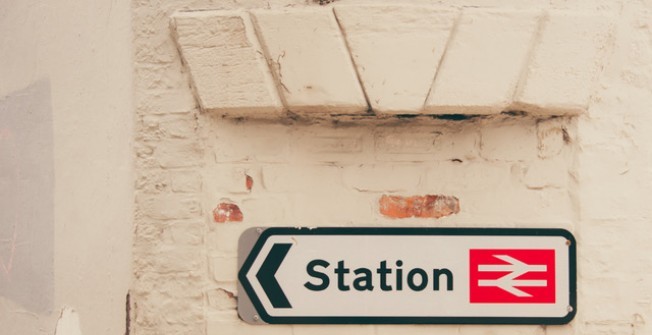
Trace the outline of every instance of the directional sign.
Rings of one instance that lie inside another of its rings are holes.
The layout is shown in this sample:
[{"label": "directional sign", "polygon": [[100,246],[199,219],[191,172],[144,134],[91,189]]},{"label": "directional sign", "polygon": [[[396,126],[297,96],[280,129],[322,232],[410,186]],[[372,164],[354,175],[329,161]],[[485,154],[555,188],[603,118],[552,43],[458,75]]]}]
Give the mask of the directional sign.
[{"label": "directional sign", "polygon": [[562,324],[570,322],[576,313],[575,240],[570,232],[559,229],[436,228],[257,228],[244,231],[239,244],[239,315],[245,321],[256,324],[396,323],[495,324]]}]

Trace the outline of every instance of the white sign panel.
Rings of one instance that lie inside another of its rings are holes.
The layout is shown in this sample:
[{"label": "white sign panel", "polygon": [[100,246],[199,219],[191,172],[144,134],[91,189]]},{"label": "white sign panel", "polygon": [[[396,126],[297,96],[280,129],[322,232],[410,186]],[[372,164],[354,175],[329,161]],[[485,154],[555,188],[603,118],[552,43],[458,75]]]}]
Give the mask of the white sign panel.
[{"label": "white sign panel", "polygon": [[570,322],[575,313],[575,240],[569,232],[560,229],[394,228],[264,228],[245,232],[241,240],[239,281],[241,286],[239,313],[244,320],[253,323],[418,323],[561,324]]}]

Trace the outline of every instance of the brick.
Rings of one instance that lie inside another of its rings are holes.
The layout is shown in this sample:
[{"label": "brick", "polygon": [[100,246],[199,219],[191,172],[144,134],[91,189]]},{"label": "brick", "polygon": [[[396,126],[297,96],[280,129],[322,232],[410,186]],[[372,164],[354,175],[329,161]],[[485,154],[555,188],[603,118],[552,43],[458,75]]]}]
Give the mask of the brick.
[{"label": "brick", "polygon": [[297,325],[293,327],[293,335],[321,335],[342,334],[369,335],[374,335],[376,334],[374,325],[331,325],[327,327],[322,326],[318,325]]},{"label": "brick", "polygon": [[295,164],[291,165],[267,165],[262,168],[262,179],[265,190],[276,192],[290,192],[297,191],[304,192],[314,190],[318,190],[321,192],[328,191],[341,190],[342,172],[340,167],[329,165]]},{"label": "brick", "polygon": [[436,331],[441,334],[458,334],[458,330],[461,326],[453,325],[438,325],[434,326],[424,325],[377,325],[376,328],[376,335],[403,335],[407,334],[414,335],[429,335],[433,334],[434,327],[436,327]]},{"label": "brick", "polygon": [[202,209],[200,201],[196,197],[185,195],[176,195],[172,194],[158,195],[139,194],[136,198],[138,209],[145,217],[162,220],[186,219],[200,217],[202,213]]},{"label": "brick", "polygon": [[261,326],[249,325],[239,320],[236,315],[234,320],[230,320],[224,321],[222,316],[217,316],[221,313],[208,313],[207,317],[208,321],[207,320],[206,335],[239,335],[243,334],[252,335],[284,335],[293,334],[293,331],[296,326],[284,325],[269,325]]},{"label": "brick", "polygon": [[[460,163],[450,162],[440,162],[429,168],[426,173],[426,180],[425,184],[428,190],[439,193],[453,193],[458,195],[458,192],[468,193],[469,191],[482,192],[482,193],[496,189],[500,189],[511,184],[510,164],[497,162],[493,163],[479,160],[469,160]],[[467,206],[472,206],[472,203],[466,202]]]},{"label": "brick", "polygon": [[285,222],[280,222],[284,226],[328,226],[357,225],[366,222],[370,222],[374,217],[374,207],[377,202],[377,195],[372,193],[352,192],[346,190],[323,192],[318,189],[307,192],[297,192],[290,197],[292,203]]},{"label": "brick", "polygon": [[169,168],[192,167],[201,165],[203,162],[203,149],[199,142],[189,140],[168,140],[157,143],[152,157],[157,161],[159,166],[165,168]]},{"label": "brick", "polygon": [[538,153],[538,141],[534,121],[523,121],[521,122],[504,122],[487,125],[481,129],[481,156],[486,159],[508,161],[524,161],[531,160],[537,157]]},{"label": "brick", "polygon": [[191,113],[184,114],[144,115],[141,122],[141,128],[137,135],[142,136],[145,141],[155,141],[167,138],[189,138],[195,135],[195,131],[197,127],[197,122],[194,115]]},{"label": "brick", "polygon": [[525,65],[527,65],[529,53],[535,37],[541,12],[517,11],[502,11],[470,8],[464,10],[438,72],[425,108],[428,113],[441,114],[495,114],[505,110],[510,104]]},{"label": "brick", "polygon": [[186,272],[178,273],[161,273],[148,272],[137,274],[137,281],[136,279],[130,291],[132,295],[146,295],[155,293],[170,298],[190,298],[203,299],[203,287],[198,287],[196,283],[202,281],[202,277],[196,274]]},{"label": "brick", "polygon": [[134,250],[139,256],[134,258],[134,272],[139,274],[148,272],[161,273],[192,272],[200,271],[205,264],[205,252],[203,247],[190,247],[184,248],[176,246],[174,247],[164,247],[152,249],[145,251]]},{"label": "brick", "polygon": [[388,127],[378,128],[375,134],[375,159],[382,161],[411,162],[458,159],[463,160],[474,158],[478,156],[479,131],[475,123],[458,127],[444,126],[416,127]]},{"label": "brick", "polygon": [[176,334],[190,334],[181,329],[191,330],[198,330],[196,325],[204,323],[204,315],[202,309],[203,302],[201,298],[199,299],[190,298],[182,299],[178,298],[174,299],[161,299],[155,295],[150,297],[138,299],[137,307],[135,311],[136,318],[136,324],[148,327],[157,326],[160,331],[168,332]]},{"label": "brick", "polygon": [[371,144],[371,128],[351,127],[327,124],[317,124],[298,128],[292,134],[293,139],[290,144],[290,150],[291,160],[299,162],[359,162],[364,156],[364,151],[368,149]]},{"label": "brick", "polygon": [[388,154],[407,155],[421,154],[433,157],[437,152],[436,147],[436,143],[442,135],[442,131],[430,127],[426,128],[410,127],[403,128],[389,127],[384,129],[380,127],[375,134],[375,151],[380,154]]},{"label": "brick", "polygon": [[232,310],[236,309],[237,301],[234,293],[230,291],[223,288],[219,288],[215,289],[207,290],[206,293],[209,307],[218,310]]},{"label": "brick", "polygon": [[381,214],[387,217],[395,219],[412,218],[410,217],[423,218],[439,218],[459,213],[460,209],[459,199],[453,196],[441,195],[409,196],[393,196],[383,195],[379,200],[379,209]]},{"label": "brick", "polygon": [[219,129],[219,132],[211,133],[210,142],[217,163],[257,162],[274,163],[287,161],[289,153],[289,143],[291,129],[287,126],[279,125],[248,123],[221,123],[213,129]]},{"label": "brick", "polygon": [[171,184],[171,188],[173,192],[182,193],[191,193],[200,192],[202,189],[202,179],[201,175],[197,172],[193,171],[171,171],[170,174]]},{"label": "brick", "polygon": [[233,224],[226,224],[224,225],[211,225],[210,230],[206,237],[206,245],[209,251],[208,252],[225,255],[237,255],[238,241],[242,232],[250,227],[245,225]]},{"label": "brick", "polygon": [[210,258],[210,265],[213,279],[218,282],[235,282],[237,279],[237,258],[233,256],[218,256]]},{"label": "brick", "polygon": [[243,214],[238,205],[233,203],[225,202],[220,202],[217,206],[213,211],[213,218],[214,222],[218,223],[233,222],[243,222]]},{"label": "brick", "polygon": [[344,184],[361,192],[389,192],[406,191],[416,188],[420,183],[423,177],[425,171],[420,167],[407,164],[403,165],[387,164],[388,165],[376,164],[363,164],[356,166],[350,166],[345,168],[343,172]]},{"label": "brick", "polygon": [[192,92],[185,87],[181,88],[175,88],[171,88],[152,90],[146,90],[147,93],[141,92],[136,94],[135,99],[138,114],[168,114],[170,113],[187,114],[196,109],[196,101],[192,94]]},{"label": "brick", "polygon": [[270,226],[287,225],[286,216],[288,210],[288,201],[282,197],[276,196],[264,196],[266,197],[247,198],[242,201],[242,210],[247,214],[244,221],[246,223],[258,226]]},{"label": "brick", "polygon": [[252,12],[257,29],[267,57],[270,62],[286,106],[291,112],[322,112],[340,114],[349,114],[364,113],[368,108],[345,43],[332,10],[327,8],[312,8],[310,9],[275,10],[262,10]]},{"label": "brick", "polygon": [[539,151],[538,156],[541,158],[551,158],[560,154],[567,142],[570,142],[570,136],[567,129],[566,122],[562,119],[554,118],[552,119],[544,120],[537,122],[537,135],[539,143],[538,146]]},{"label": "brick", "polygon": [[516,327],[512,325],[466,325],[463,327],[459,327],[458,335],[500,335],[504,334],[517,335],[546,335],[546,331],[544,327],[537,326],[521,327]]},{"label": "brick", "polygon": [[151,170],[141,171],[137,172],[137,175],[135,183],[135,188],[140,191],[144,193],[148,193],[153,194],[169,192],[171,183],[169,176],[166,172],[162,170],[157,169],[155,170]]},{"label": "brick", "polygon": [[233,194],[246,194],[250,193],[250,189],[247,186],[247,177],[258,175],[260,173],[253,167],[248,165],[232,164],[218,164],[207,168],[204,170],[204,174],[206,182],[206,188],[211,194],[216,196],[220,194],[228,193]]},{"label": "brick", "polygon": [[585,112],[588,108],[590,97],[596,87],[596,81],[601,70],[606,52],[610,49],[611,18],[601,14],[555,11],[551,11],[545,20],[538,43],[533,51],[532,61],[530,62],[524,84],[515,97],[517,109],[524,110],[532,113],[548,115],[577,114]]},{"label": "brick", "polygon": [[167,115],[159,120],[158,126],[163,137],[172,138],[190,138],[196,135],[196,131],[198,127],[197,121],[193,114],[174,114],[170,115]]},{"label": "brick", "polygon": [[177,246],[184,246],[203,245],[204,239],[204,230],[205,226],[203,221],[179,221],[177,222],[173,222],[167,225],[163,231],[161,238],[164,243]]},{"label": "brick", "polygon": [[199,102],[203,110],[223,114],[248,115],[261,115],[279,113],[282,108],[270,71],[257,40],[248,13],[212,11],[197,11],[179,14],[174,17],[174,27],[179,47],[184,60],[189,69]]},{"label": "brick", "polygon": [[583,186],[579,189],[580,211],[582,218],[594,220],[623,220],[630,217],[646,217],[650,216],[649,196],[623,196],[641,188],[641,185],[645,185],[652,175],[652,171],[647,170],[641,171],[632,167],[632,154],[618,144],[606,144],[595,147],[583,147],[582,154],[577,157],[579,166],[591,167],[582,170],[582,173],[578,175],[578,183]]},{"label": "brick", "polygon": [[558,188],[564,188],[568,186],[569,166],[567,161],[562,157],[557,159],[539,160],[533,162],[527,166],[523,180],[526,186],[531,189],[540,189],[549,187]]},{"label": "brick", "polygon": [[431,86],[441,58],[444,52],[453,24],[458,13],[429,7],[416,6],[366,5],[368,6],[335,6],[335,14],[342,28],[364,89],[373,111],[379,114],[416,114],[420,113]]}]

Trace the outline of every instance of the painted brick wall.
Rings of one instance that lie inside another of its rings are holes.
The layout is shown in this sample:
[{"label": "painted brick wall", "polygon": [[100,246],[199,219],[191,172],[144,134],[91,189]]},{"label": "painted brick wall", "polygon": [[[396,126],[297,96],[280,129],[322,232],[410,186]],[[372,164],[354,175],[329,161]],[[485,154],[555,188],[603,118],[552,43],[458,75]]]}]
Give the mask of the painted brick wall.
[{"label": "painted brick wall", "polygon": [[[131,325],[131,334],[329,334],[336,331],[360,334],[440,333],[465,334],[643,334],[650,331],[646,324],[652,315],[652,267],[647,240],[649,225],[652,170],[648,168],[652,162],[652,89],[652,4],[617,1],[553,1],[543,4],[537,1],[462,1],[453,10],[480,5],[500,9],[568,10],[574,13],[598,13],[616,17],[613,42],[607,45],[610,61],[600,64],[600,76],[586,112],[579,116],[531,116],[495,111],[491,115],[452,120],[431,117],[339,119],[305,117],[265,119],[222,117],[218,112],[200,111],[195,74],[183,63],[171,28],[171,18],[182,10],[282,9],[323,10],[316,2],[292,1],[172,1],[138,0],[133,2],[135,40],[136,134],[136,198]],[[562,227],[575,233],[579,246],[579,314],[568,326],[248,326],[237,318],[236,262],[237,240],[243,230],[253,226],[364,226]],[[289,97],[262,104],[274,112],[303,104],[301,97]],[[535,104],[540,107],[555,99],[544,97]],[[377,108],[394,111],[395,105],[390,102]],[[444,210],[433,210],[432,202],[440,201]],[[489,102],[471,105],[494,106]],[[359,2],[340,0],[345,5]]]}]

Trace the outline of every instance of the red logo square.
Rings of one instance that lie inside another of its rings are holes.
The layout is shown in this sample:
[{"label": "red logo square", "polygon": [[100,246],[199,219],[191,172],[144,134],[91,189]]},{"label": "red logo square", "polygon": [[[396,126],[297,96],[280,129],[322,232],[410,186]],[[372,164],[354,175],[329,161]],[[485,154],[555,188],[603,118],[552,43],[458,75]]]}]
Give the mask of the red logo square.
[{"label": "red logo square", "polygon": [[471,249],[469,254],[470,264],[470,303],[555,303],[555,249]]}]

